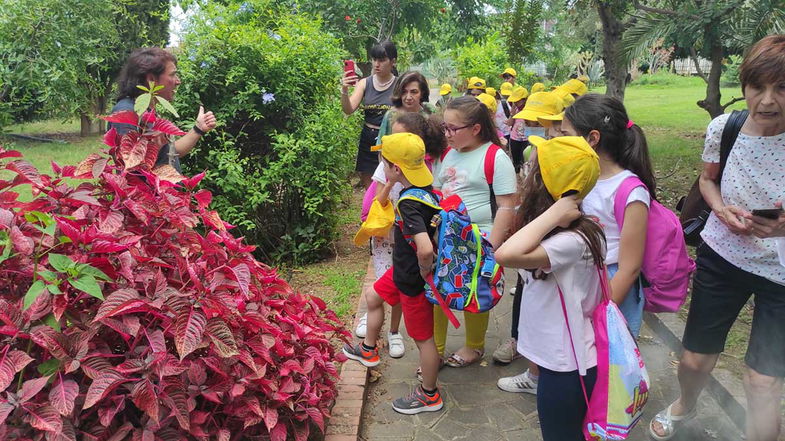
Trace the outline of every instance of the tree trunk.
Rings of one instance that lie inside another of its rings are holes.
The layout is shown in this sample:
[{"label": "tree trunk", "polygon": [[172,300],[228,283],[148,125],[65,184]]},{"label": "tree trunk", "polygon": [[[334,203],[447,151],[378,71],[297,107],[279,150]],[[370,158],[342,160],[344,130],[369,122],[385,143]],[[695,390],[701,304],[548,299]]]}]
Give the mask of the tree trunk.
[{"label": "tree trunk", "polygon": [[94,123],[95,121],[91,119],[89,115],[84,112],[80,114],[80,136],[85,137],[95,133],[94,128]]},{"label": "tree trunk", "polygon": [[105,121],[96,117],[98,115],[106,115],[107,95],[102,95],[95,98],[94,102],[91,105],[91,110],[90,114],[83,112],[80,115],[80,136],[84,137],[96,134],[103,134],[106,130],[106,126]]},{"label": "tree trunk", "polygon": [[623,61],[621,44],[624,27],[622,22],[618,19],[613,10],[612,6],[602,1],[597,2],[599,16],[601,20],[603,28],[603,57],[605,68],[606,95],[612,96],[623,101],[627,82],[628,70],[627,63]]},{"label": "tree trunk", "polygon": [[723,55],[723,49],[720,41],[714,40],[710,50],[710,57],[712,65],[707,78],[706,96],[705,99],[697,102],[698,106],[704,109],[714,118],[724,113],[724,109],[721,103],[721,97],[720,84]]}]

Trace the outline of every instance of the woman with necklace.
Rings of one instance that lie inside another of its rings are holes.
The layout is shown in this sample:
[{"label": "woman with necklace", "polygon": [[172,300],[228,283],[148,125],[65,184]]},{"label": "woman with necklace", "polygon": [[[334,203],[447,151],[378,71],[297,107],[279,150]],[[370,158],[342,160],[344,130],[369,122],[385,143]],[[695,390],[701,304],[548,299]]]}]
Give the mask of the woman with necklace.
[{"label": "woman with necklace", "polygon": [[[397,57],[397,49],[394,43],[388,40],[371,47],[370,55],[372,60],[373,72],[371,76],[358,80],[356,74],[349,72],[344,73],[342,80],[341,100],[342,110],[346,115],[350,115],[362,106],[364,113],[364,125],[361,132],[355,170],[359,173],[363,188],[367,188],[371,181],[371,177],[379,163],[378,154],[370,151],[370,147],[375,145],[383,118],[386,112],[392,108],[392,94],[397,72],[395,68]],[[349,86],[354,86],[353,93],[349,94]]]}]

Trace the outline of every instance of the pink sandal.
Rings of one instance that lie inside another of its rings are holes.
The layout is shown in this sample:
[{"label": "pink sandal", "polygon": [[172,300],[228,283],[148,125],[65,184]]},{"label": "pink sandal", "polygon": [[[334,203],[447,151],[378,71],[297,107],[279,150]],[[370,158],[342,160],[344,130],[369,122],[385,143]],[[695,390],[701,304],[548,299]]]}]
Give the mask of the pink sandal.
[{"label": "pink sandal", "polygon": [[474,360],[468,361],[461,356],[456,352],[451,354],[447,359],[445,363],[447,366],[455,368],[460,368],[469,366],[483,359],[484,355],[484,350],[471,349],[478,355]]}]

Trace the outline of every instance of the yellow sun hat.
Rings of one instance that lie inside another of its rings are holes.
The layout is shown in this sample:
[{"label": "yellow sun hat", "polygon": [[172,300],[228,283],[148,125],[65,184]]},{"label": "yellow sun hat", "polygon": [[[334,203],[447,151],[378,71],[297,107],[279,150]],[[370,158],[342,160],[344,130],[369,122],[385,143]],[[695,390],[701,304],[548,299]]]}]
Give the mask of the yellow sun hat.
[{"label": "yellow sun hat", "polygon": [[539,92],[545,91],[545,86],[543,83],[537,82],[538,83],[534,83],[531,87],[531,91],[529,91],[533,94]]},{"label": "yellow sun hat", "polygon": [[508,74],[514,77],[517,77],[517,73],[515,69],[511,68],[506,68],[501,75]]},{"label": "yellow sun hat", "polygon": [[439,93],[441,97],[442,96],[450,94],[452,92],[452,88],[450,84],[449,83],[445,83],[441,85]]},{"label": "yellow sun hat", "polygon": [[581,96],[588,92],[588,88],[585,83],[577,79],[570,79],[559,87],[564,88],[569,91],[569,93]]},{"label": "yellow sun hat", "polygon": [[496,98],[486,93],[483,93],[475,97],[482,103],[493,113],[496,113],[497,109],[497,103]]},{"label": "yellow sun hat", "polygon": [[425,146],[423,140],[417,135],[407,132],[403,132],[381,137],[381,144],[371,147],[370,151],[381,151],[382,157],[401,168],[404,175],[409,182],[415,186],[420,187],[424,187],[432,184],[433,180],[432,174],[426,165],[424,160],[425,152]]},{"label": "yellow sun hat", "polygon": [[564,112],[554,115],[546,115],[537,117],[537,121],[544,127],[548,128],[552,126],[555,121],[561,122],[564,117]]},{"label": "yellow sun hat", "polygon": [[492,87],[488,87],[485,89],[485,93],[494,97],[496,96],[496,89]]},{"label": "yellow sun hat", "polygon": [[476,89],[480,89],[484,90],[486,87],[486,83],[484,79],[474,76],[476,77],[471,77],[468,81],[467,89],[469,90]]},{"label": "yellow sun hat", "polygon": [[390,201],[383,207],[378,200],[374,199],[365,220],[356,234],[354,238],[355,245],[362,246],[367,243],[370,237],[386,237],[394,223],[394,214],[393,205]]},{"label": "yellow sun hat", "polygon": [[554,115],[561,113],[564,109],[563,99],[551,92],[537,92],[529,97],[522,111],[513,116],[516,119],[522,119],[532,121],[538,121],[538,117]]},{"label": "yellow sun hat", "polygon": [[569,192],[576,191],[578,199],[582,199],[592,190],[599,176],[599,159],[597,154],[583,137],[577,136],[565,136],[553,138],[549,140],[536,136],[529,136],[528,141],[537,148],[537,158],[545,187],[554,200],[558,200]]},{"label": "yellow sun hat", "polygon": [[500,94],[505,97],[507,97],[511,95],[513,91],[514,87],[511,83],[507,82],[505,82],[501,84],[500,89]]},{"label": "yellow sun hat", "polygon": [[518,86],[513,88],[511,93],[507,100],[510,103],[514,103],[526,98],[530,95],[526,88],[521,86]]},{"label": "yellow sun hat", "polygon": [[557,95],[563,102],[565,107],[569,106],[575,102],[575,98],[568,88],[561,86],[557,87],[551,92]]}]

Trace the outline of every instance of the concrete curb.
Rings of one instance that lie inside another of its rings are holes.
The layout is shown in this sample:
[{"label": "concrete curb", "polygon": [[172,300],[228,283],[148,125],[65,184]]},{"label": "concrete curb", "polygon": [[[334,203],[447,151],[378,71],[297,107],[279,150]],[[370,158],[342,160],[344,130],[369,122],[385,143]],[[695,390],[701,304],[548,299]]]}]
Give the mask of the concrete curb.
[{"label": "concrete curb", "polygon": [[[331,418],[327,421],[324,441],[358,441],[359,433],[363,408],[366,396],[365,392],[368,382],[368,368],[354,362],[347,362],[342,365],[338,385],[338,394],[331,413]],[[351,331],[355,329],[361,316],[367,309],[365,298],[365,293],[372,288],[375,278],[374,266],[369,262],[368,268],[361,291],[354,320]]]},{"label": "concrete curb", "polygon": [[[708,391],[731,420],[741,432],[745,432],[746,413],[745,409],[746,401],[742,380],[731,372],[721,367],[716,367],[711,374],[707,387]],[[655,314],[646,312],[644,316],[644,321],[673,352],[680,354],[683,349],[681,341],[682,341],[685,322],[674,313]]]}]

